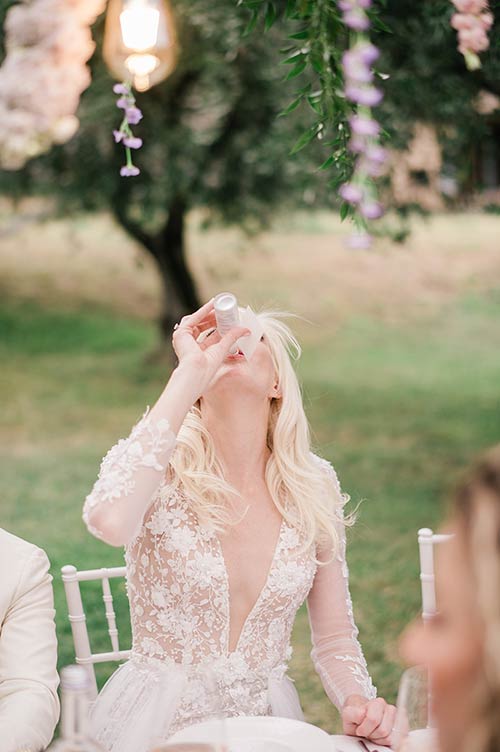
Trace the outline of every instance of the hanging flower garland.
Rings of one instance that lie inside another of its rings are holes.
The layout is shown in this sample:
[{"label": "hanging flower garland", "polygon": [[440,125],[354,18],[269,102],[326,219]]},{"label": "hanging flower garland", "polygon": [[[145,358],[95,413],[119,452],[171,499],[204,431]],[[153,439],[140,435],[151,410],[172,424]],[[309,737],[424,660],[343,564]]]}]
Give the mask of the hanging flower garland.
[{"label": "hanging flower garland", "polygon": [[120,96],[115,105],[124,111],[123,118],[119,130],[114,130],[113,132],[115,143],[122,143],[125,148],[126,160],[126,165],[122,166],[119,173],[123,177],[130,177],[140,175],[140,169],[133,164],[131,149],[139,149],[142,145],[142,139],[134,136],[130,126],[139,123],[143,116],[141,111],[136,105],[136,101],[132,91],[131,84],[124,82],[115,84],[113,88],[114,93]]},{"label": "hanging flower garland", "polygon": [[458,33],[458,50],[464,57],[466,65],[469,70],[478,70],[481,66],[479,54],[489,48],[488,32],[493,24],[494,18],[489,9],[488,0],[451,0],[457,11],[451,18],[451,25]]},{"label": "hanging flower garland", "polygon": [[9,170],[20,169],[27,160],[48,150],[53,143],[65,143],[76,133],[79,123],[76,114],[81,94],[90,85],[90,73],[86,65],[95,48],[89,27],[104,10],[106,0],[25,0],[8,9],[5,24],[5,37],[6,57],[0,71],[0,166]]},{"label": "hanging flower garland", "polygon": [[368,223],[383,216],[383,208],[378,200],[375,179],[382,174],[388,153],[379,144],[380,125],[372,115],[372,109],[382,102],[383,92],[374,86],[374,77],[373,64],[379,56],[379,50],[371,43],[368,35],[370,20],[366,12],[371,4],[371,0],[339,0],[339,6],[343,13],[343,21],[351,31],[351,45],[342,58],[346,98],[355,105],[355,111],[349,120],[351,135],[349,142],[349,149],[355,156],[355,166],[350,181],[341,186],[339,194],[351,208],[351,215],[355,228],[347,243],[353,248],[362,249],[370,247],[372,238],[368,230]]}]

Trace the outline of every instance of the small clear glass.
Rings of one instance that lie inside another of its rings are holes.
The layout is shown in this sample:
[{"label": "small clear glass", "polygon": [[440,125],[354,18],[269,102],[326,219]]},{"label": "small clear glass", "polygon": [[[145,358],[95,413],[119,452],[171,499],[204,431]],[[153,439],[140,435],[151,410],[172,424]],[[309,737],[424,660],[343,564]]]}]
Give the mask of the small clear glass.
[{"label": "small clear glass", "polygon": [[415,666],[406,670],[402,675],[399,687],[396,718],[392,741],[392,748],[397,752],[438,752],[437,741],[437,733],[432,716],[432,686],[427,669],[422,666]]}]

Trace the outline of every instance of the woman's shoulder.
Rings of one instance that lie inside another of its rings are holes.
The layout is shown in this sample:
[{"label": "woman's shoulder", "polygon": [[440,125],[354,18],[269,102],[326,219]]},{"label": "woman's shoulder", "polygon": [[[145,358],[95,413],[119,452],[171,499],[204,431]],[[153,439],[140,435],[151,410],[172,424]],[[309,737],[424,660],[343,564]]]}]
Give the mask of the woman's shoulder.
[{"label": "woman's shoulder", "polygon": [[340,485],[336,470],[331,462],[325,458],[311,451],[310,455],[312,460],[318,468],[320,470],[330,477],[333,482],[340,488]]}]

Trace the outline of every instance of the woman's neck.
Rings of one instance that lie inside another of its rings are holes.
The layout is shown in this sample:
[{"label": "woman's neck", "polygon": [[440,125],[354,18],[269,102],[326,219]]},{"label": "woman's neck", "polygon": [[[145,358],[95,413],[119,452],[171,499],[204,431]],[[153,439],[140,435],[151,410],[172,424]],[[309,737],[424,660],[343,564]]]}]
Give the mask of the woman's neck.
[{"label": "woman's neck", "polygon": [[240,492],[256,486],[265,476],[265,470],[270,453],[267,443],[267,437],[269,414],[269,401],[264,402],[225,400],[223,405],[210,405],[202,400],[200,405],[203,423],[211,435],[215,448],[215,453],[223,468],[225,479]]}]

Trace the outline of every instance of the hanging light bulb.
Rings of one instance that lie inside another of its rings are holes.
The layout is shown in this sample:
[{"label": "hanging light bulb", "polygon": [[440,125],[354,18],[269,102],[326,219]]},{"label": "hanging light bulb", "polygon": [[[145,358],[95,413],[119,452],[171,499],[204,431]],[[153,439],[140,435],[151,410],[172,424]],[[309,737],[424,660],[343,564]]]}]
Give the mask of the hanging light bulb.
[{"label": "hanging light bulb", "polygon": [[111,73],[119,80],[130,80],[135,89],[145,91],[166,78],[174,69],[177,58],[177,43],[173,16],[168,0],[110,0],[107,12],[103,48],[103,57]]}]

